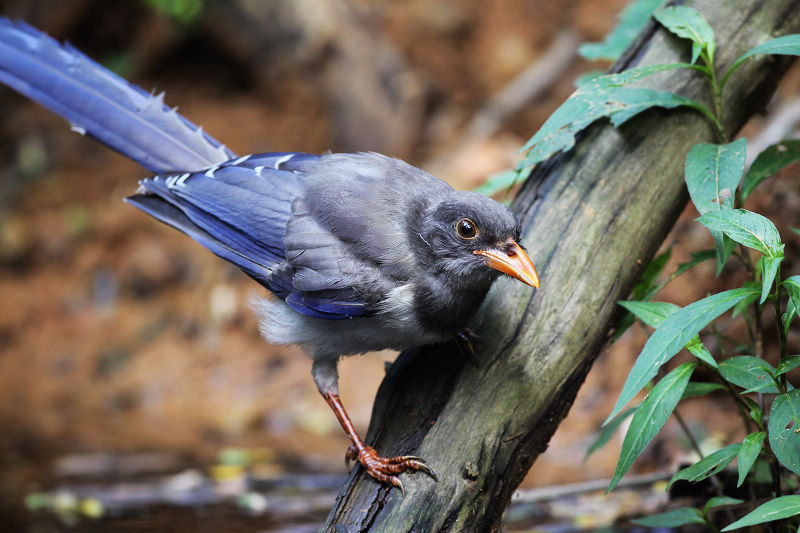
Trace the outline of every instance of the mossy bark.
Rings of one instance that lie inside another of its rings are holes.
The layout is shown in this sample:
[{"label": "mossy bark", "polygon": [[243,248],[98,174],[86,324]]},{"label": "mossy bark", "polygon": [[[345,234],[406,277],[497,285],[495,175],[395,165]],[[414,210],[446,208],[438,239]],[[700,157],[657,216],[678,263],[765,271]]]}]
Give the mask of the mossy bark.
[{"label": "mossy bark", "polygon": [[[476,344],[478,364],[464,359],[454,346],[429,347],[403,352],[388,371],[377,397],[366,441],[387,456],[410,453],[423,457],[439,476],[438,484],[424,474],[402,474],[407,495],[379,484],[355,468],[328,518],[327,532],[496,531],[510,497],[566,413],[619,313],[617,301],[626,297],[642,269],[661,243],[688,199],[683,177],[684,158],[694,143],[719,142],[708,122],[698,113],[688,110],[651,110],[616,130],[604,121],[585,130],[574,149],[538,166],[513,204],[524,225],[523,240],[540,273],[542,288],[537,292],[509,279],[497,281],[471,327],[481,337]],[[700,0],[688,3],[705,15],[717,34],[717,70],[723,72],[747,49],[781,35],[800,32],[800,11],[795,0]],[[726,86],[724,128],[731,136],[768,101],[777,81],[790,63],[789,58],[759,56],[742,65]],[[620,70],[640,65],[688,61],[691,46],[653,23],[613,68]],[[712,104],[708,85],[696,71],[682,70],[659,74],[647,86],[676,92]]]}]

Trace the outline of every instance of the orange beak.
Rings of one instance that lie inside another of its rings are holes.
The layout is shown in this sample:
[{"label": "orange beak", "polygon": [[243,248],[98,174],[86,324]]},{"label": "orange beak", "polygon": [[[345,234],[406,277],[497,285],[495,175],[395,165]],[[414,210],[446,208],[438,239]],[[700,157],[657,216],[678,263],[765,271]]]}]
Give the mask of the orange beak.
[{"label": "orange beak", "polygon": [[484,250],[474,250],[474,254],[483,256],[486,260],[487,266],[511,276],[528,285],[537,288],[539,287],[539,279],[538,274],[530,258],[517,242],[510,238],[506,243],[496,249]]}]

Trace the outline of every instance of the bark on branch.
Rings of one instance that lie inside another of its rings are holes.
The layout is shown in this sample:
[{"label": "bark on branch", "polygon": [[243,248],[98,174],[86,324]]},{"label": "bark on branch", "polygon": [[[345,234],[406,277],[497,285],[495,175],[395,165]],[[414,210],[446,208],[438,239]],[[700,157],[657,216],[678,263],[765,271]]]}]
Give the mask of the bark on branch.
[{"label": "bark on branch", "polygon": [[[423,457],[439,475],[438,484],[425,475],[404,475],[405,498],[354,469],[326,523],[328,532],[495,531],[512,493],[567,412],[618,313],[617,301],[626,297],[641,270],[654,253],[688,199],[683,179],[684,158],[693,144],[716,141],[707,122],[696,112],[653,110],[616,129],[603,122],[585,131],[575,149],[538,167],[513,204],[524,224],[523,241],[541,274],[542,290],[535,292],[509,280],[496,282],[472,327],[482,339],[476,345],[480,364],[465,361],[453,346],[429,347],[405,352],[392,365],[378,393],[366,441],[388,456],[411,453]],[[800,13],[794,0],[699,0],[690,3],[705,15],[717,34],[717,69],[724,70],[749,48],[781,35],[800,32]],[[724,128],[733,135],[766,102],[789,62],[786,58],[760,56],[742,66],[726,87]],[[615,67],[619,70],[633,66],[689,60],[690,45],[653,24]],[[671,90],[709,103],[708,87],[694,71],[673,71],[654,78],[658,89]]]}]

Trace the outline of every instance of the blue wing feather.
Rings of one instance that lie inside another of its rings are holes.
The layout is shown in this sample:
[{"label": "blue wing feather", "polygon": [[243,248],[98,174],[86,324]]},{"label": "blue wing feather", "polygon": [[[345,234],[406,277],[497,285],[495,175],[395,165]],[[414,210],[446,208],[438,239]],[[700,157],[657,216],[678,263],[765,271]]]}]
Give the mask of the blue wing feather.
[{"label": "blue wing feather", "polygon": [[[63,45],[29,25],[0,17],[0,81],[70,121],[76,131],[88,134],[160,175],[141,182],[140,192],[126,200],[162,222],[180,230],[217,255],[234,264],[301,313],[324,319],[339,319],[369,315],[377,310],[375,302],[367,302],[354,287],[373,282],[369,267],[352,261],[331,229],[319,226],[307,212],[297,213],[293,208],[306,192],[302,181],[317,170],[320,156],[288,152],[251,155],[240,158],[163,102],[163,94],[151,95],[109,71],[68,44]],[[298,232],[287,240],[287,229],[295,218],[299,227],[307,223],[312,233]]]},{"label": "blue wing feather", "polygon": [[178,208],[153,195],[138,194],[125,198],[127,202],[152,216],[158,220],[181,231],[216,255],[236,265],[251,277],[266,287],[270,288],[267,281],[268,274],[262,266],[250,260],[239,251],[213,236],[196,225]]},{"label": "blue wing feather", "polygon": [[[129,202],[168,224],[186,233],[216,254],[237,265],[297,311],[306,315],[326,319],[341,319],[372,314],[375,310],[349,284],[359,266],[342,261],[341,241],[292,208],[303,192],[304,171],[319,157],[308,154],[279,153],[247,156],[201,172],[159,176],[143,180],[140,187],[148,194],[134,196]],[[289,241],[292,250],[287,251],[286,231],[293,216],[296,230]],[[142,196],[151,200],[143,203]]]},{"label": "blue wing feather", "polygon": [[185,171],[199,170],[237,157],[234,153],[163,103],[163,95],[152,95],[133,85],[103,67],[69,45],[63,45],[36,29],[22,22],[14,22],[0,17],[0,81],[51,110],[69,121],[76,130],[89,134],[154,172]]}]

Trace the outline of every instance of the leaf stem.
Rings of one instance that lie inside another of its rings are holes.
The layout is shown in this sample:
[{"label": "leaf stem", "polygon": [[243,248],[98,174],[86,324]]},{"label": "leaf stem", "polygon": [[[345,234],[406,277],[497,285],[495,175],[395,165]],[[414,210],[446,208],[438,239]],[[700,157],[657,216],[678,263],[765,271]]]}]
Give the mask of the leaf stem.
[{"label": "leaf stem", "polygon": [[[787,341],[782,322],[781,302],[782,290],[782,286],[780,274],[780,264],[776,273],[775,284],[775,289],[773,298],[773,302],[775,313],[775,321],[778,332],[778,337],[780,345],[780,361],[784,360],[786,356],[786,349]],[[782,393],[786,391],[786,373],[779,375],[779,387]]]},{"label": "leaf stem", "polygon": [[721,142],[726,144],[730,142],[729,136],[722,125],[722,91],[723,85],[718,83],[713,63],[713,58],[711,58],[705,49],[701,55],[707,67],[707,71],[704,72],[708,78],[711,86],[714,108],[714,120],[712,121],[716,129],[716,132]]},{"label": "leaf stem", "polygon": [[723,336],[719,330],[712,321],[711,327],[712,333],[716,340],[719,351],[719,355],[721,359],[726,359],[726,350],[724,346],[723,340]]},{"label": "leaf stem", "polygon": [[705,457],[698,443],[691,432],[688,426],[685,422],[683,418],[680,414],[676,408],[673,412],[673,414],[678,422],[684,433],[688,439],[692,448],[698,455],[700,459],[704,459]]},{"label": "leaf stem", "polygon": [[721,382],[728,392],[733,400],[742,419],[747,433],[752,433],[752,427],[751,422],[756,424],[760,430],[764,428],[749,416],[749,406],[741,398],[730,383],[718,373],[716,376]]},{"label": "leaf stem", "polygon": [[715,114],[705,106],[697,102],[687,102],[686,105],[699,111],[705,115],[711,122],[714,127],[716,134],[722,139],[726,139],[727,137],[724,131],[724,129],[721,123]]}]

